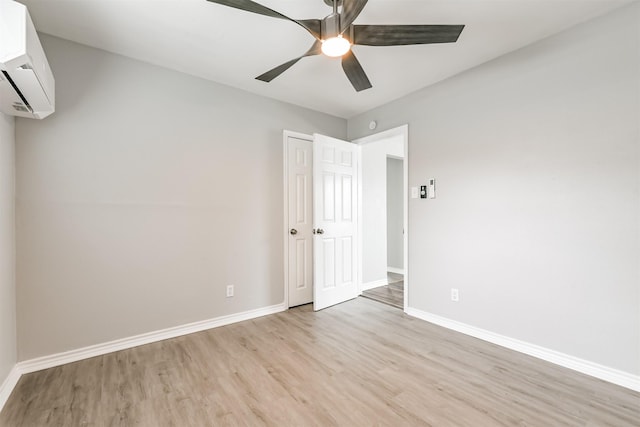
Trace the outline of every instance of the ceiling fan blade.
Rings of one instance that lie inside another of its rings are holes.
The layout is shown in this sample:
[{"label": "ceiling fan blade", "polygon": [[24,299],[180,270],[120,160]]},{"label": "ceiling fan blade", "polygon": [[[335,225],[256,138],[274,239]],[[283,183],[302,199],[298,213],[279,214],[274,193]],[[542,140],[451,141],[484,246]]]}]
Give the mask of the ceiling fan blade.
[{"label": "ceiling fan blade", "polygon": [[299,61],[303,57],[299,57],[294,59],[280,65],[270,70],[255,78],[257,80],[265,82],[270,82],[292,66]]},{"label": "ceiling fan blade", "polygon": [[368,78],[361,65],[351,50],[342,57],[342,67],[344,71],[354,88],[358,92],[371,88],[372,86]]},{"label": "ceiling fan blade", "polygon": [[343,5],[341,14],[340,19],[341,33],[347,30],[361,12],[368,0],[343,0]]},{"label": "ceiling fan blade", "polygon": [[312,19],[306,20],[296,20],[251,0],[207,0],[207,1],[218,4],[246,11],[254,13],[277,18],[291,21],[296,23],[304,28],[312,34],[316,39],[320,39],[320,31],[321,21]]},{"label": "ceiling fan blade", "polygon": [[316,40],[310,49],[303,55],[297,58],[293,59],[278,66],[264,73],[255,79],[260,80],[266,82],[270,82],[288,69],[296,63],[301,59],[305,57],[310,56],[317,55],[321,53],[321,48],[322,44],[320,41]]},{"label": "ceiling fan blade", "polygon": [[269,16],[277,18],[290,20],[290,18],[262,5],[250,0],[208,0],[208,1],[219,4],[262,15]]},{"label": "ceiling fan blade", "polygon": [[456,42],[465,25],[353,25],[351,28],[353,44],[359,45],[378,46],[387,46],[406,45]]},{"label": "ceiling fan blade", "polygon": [[319,41],[321,37],[321,20],[317,19],[306,19],[304,20],[293,20],[298,24],[304,28],[313,36]]}]

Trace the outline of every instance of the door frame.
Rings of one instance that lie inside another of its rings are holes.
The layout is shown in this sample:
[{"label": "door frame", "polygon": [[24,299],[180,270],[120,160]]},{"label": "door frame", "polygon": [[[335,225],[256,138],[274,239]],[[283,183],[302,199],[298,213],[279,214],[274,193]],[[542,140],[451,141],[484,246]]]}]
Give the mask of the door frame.
[{"label": "door frame", "polygon": [[[408,219],[409,187],[408,181],[409,161],[409,144],[408,123],[398,127],[357,139],[350,142],[360,145],[396,136],[401,136],[404,144],[403,179],[404,192],[403,197],[403,225],[404,229],[403,244],[404,257],[403,261],[404,275],[404,294],[403,311],[407,312],[408,307],[409,285],[409,223]],[[284,306],[289,309],[289,280],[288,276],[289,266],[288,252],[289,254],[288,203],[288,138],[293,137],[305,140],[313,141],[312,135],[292,131],[283,130],[283,227],[282,231],[284,256]],[[358,243],[358,258],[357,281],[359,295],[362,291],[362,251],[363,247],[362,240],[362,181],[361,177],[362,167],[359,167],[358,188]],[[361,166],[361,154],[358,160]]]},{"label": "door frame", "polygon": [[289,137],[292,137],[313,142],[313,136],[306,134],[287,130],[283,130],[283,201],[284,205],[283,212],[283,221],[284,263],[284,304],[287,310],[289,307],[289,241],[289,208],[288,185],[289,176],[288,171],[288,141]]},{"label": "door frame", "polygon": [[[408,307],[409,287],[409,259],[408,240],[409,230],[408,211],[409,193],[408,179],[409,163],[409,146],[408,123],[398,127],[353,140],[352,143],[362,145],[394,137],[399,136],[403,139],[404,147],[403,176],[403,226],[404,230],[403,243],[404,294],[403,311],[407,312]],[[359,229],[358,236],[358,253],[362,254],[363,247],[362,236],[362,197],[362,176],[359,176],[358,191],[358,225]],[[358,284],[359,293],[362,294],[362,256],[359,256],[358,263],[358,275],[359,279]],[[359,170],[360,175],[362,172],[362,162],[360,158],[361,166]]]}]

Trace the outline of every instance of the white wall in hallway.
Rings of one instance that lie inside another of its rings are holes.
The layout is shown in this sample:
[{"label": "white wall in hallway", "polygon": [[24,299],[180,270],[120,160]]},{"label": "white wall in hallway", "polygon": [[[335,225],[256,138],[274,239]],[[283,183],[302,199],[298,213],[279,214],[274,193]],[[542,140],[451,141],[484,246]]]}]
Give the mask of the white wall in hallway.
[{"label": "white wall in hallway", "polygon": [[402,137],[396,136],[378,141],[362,144],[362,242],[363,246],[362,255],[362,284],[386,279],[387,270],[387,199],[386,195],[387,187],[387,157],[392,156],[399,158],[404,158],[404,145]]}]

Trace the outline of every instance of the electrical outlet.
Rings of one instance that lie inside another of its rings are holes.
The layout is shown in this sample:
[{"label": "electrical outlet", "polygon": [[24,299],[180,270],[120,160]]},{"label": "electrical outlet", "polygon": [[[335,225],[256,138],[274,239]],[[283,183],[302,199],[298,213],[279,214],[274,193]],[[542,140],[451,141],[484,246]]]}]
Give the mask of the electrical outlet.
[{"label": "electrical outlet", "polygon": [[226,296],[227,298],[235,296],[234,295],[234,285],[228,285],[226,288]]},{"label": "electrical outlet", "polygon": [[455,302],[458,302],[459,300],[459,290],[455,288],[452,288],[451,291],[451,300]]}]

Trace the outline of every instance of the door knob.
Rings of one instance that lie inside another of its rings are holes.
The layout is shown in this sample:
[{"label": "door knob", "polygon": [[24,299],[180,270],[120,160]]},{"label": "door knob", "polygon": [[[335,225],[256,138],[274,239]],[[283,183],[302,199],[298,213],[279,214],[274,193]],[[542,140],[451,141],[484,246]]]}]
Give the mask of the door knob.
[{"label": "door knob", "polygon": [[296,235],[298,233],[296,229],[292,228],[290,231],[291,236],[292,235]]}]

